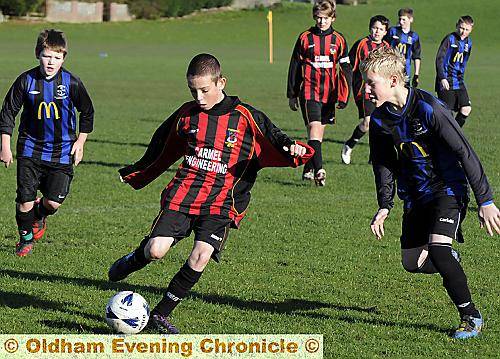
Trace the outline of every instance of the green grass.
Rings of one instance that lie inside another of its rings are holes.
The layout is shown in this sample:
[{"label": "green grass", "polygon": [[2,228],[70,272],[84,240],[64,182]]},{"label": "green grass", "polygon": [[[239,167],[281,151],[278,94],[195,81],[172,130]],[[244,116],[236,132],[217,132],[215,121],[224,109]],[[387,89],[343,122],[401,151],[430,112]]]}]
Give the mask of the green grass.
[{"label": "green grass", "polygon": [[[275,64],[267,64],[266,11],[214,13],[173,20],[116,24],[56,25],[67,33],[71,45],[65,67],[82,78],[92,96],[96,110],[95,132],[91,134],[85,150],[85,162],[77,168],[70,195],[56,216],[50,218],[47,236],[37,245],[32,256],[21,259],[13,255],[17,234],[14,216],[15,166],[0,170],[0,301],[1,333],[109,333],[102,315],[108,298],[118,290],[134,289],[153,304],[159,300],[168,281],[188,257],[193,239],[185,239],[162,260],[117,285],[107,282],[108,265],[138,244],[158,210],[159,194],[174,172],[170,172],[140,192],[118,183],[117,168],[139,158],[157,125],[182,103],[190,99],[184,76],[188,61],[195,53],[210,52],[219,57],[228,80],[227,90],[267,113],[271,119],[294,138],[306,138],[300,114],[289,111],[284,93],[290,53],[297,35],[312,24],[309,5],[285,5],[275,10]],[[328,178],[327,188],[315,188],[300,182],[301,169],[263,169],[255,186],[249,212],[240,230],[232,231],[221,264],[210,263],[193,293],[174,313],[174,320],[183,333],[320,333],[325,335],[325,357],[495,357],[500,345],[500,286],[498,280],[500,253],[498,238],[489,239],[478,227],[473,204],[464,225],[466,242],[460,249],[473,296],[485,316],[487,325],[482,338],[464,343],[450,340],[447,332],[457,324],[457,315],[437,276],[411,275],[402,269],[399,258],[400,208],[395,209],[388,220],[385,238],[379,242],[372,238],[368,225],[376,207],[372,170],[367,164],[368,145],[357,146],[351,166],[340,164],[340,147],[357,122],[354,103],[338,114],[338,124],[327,130],[323,151]],[[472,34],[474,47],[466,78],[474,110],[465,131],[482,161],[492,186],[498,193],[500,165],[497,155],[500,129],[499,115],[500,69],[496,66],[500,40],[494,3],[488,0],[469,2],[414,0],[403,4],[415,8],[415,27],[422,39],[423,55],[421,87],[432,91],[434,80],[434,57],[441,39],[454,28],[457,17],[470,12],[477,23]],[[36,64],[32,53],[37,33],[52,24],[5,23],[0,25],[0,94],[4,95],[17,75]],[[335,27],[345,35],[350,45],[366,33],[369,16],[382,12],[393,20],[401,2],[385,0],[370,5],[354,7],[339,6]]]}]

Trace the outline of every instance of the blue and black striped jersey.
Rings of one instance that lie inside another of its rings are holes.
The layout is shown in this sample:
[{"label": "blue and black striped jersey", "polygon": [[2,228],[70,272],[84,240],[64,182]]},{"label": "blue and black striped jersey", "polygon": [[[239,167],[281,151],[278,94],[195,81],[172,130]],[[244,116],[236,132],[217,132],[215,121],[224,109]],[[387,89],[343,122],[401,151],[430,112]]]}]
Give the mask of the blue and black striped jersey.
[{"label": "blue and black striped jersey", "polygon": [[405,64],[406,74],[411,77],[411,61],[417,59],[421,59],[421,49],[419,37],[417,33],[411,30],[407,33],[404,32],[400,26],[395,26],[390,28],[385,38],[392,48],[396,48],[405,58]]},{"label": "blue and black striped jersey", "polygon": [[440,81],[443,79],[447,79],[451,90],[465,89],[464,75],[472,47],[472,41],[469,36],[463,40],[461,40],[459,35],[455,32],[446,36],[442,41],[436,56],[436,84],[435,90],[440,91]]},{"label": "blue and black striped jersey", "polygon": [[94,109],[90,98],[81,80],[63,68],[53,77],[48,80],[41,74],[38,66],[20,75],[11,87],[6,96],[0,114],[0,132],[12,135],[17,114],[23,108],[20,120],[19,133],[17,144],[17,157],[26,157],[53,163],[66,164],[72,164],[70,156],[72,146],[77,137],[77,119],[76,111],[80,112],[79,121],[79,132],[90,133],[93,129]]},{"label": "blue and black striped jersey", "polygon": [[492,192],[480,161],[447,107],[444,103],[425,91],[409,88],[409,92],[407,102],[403,109],[398,109],[392,104],[386,102],[372,113],[370,125],[370,152],[376,184],[379,208],[392,208],[396,180],[398,196],[404,201],[408,208],[414,203],[425,203],[439,196],[466,196],[468,191],[467,180],[473,190],[478,206],[493,200]]}]

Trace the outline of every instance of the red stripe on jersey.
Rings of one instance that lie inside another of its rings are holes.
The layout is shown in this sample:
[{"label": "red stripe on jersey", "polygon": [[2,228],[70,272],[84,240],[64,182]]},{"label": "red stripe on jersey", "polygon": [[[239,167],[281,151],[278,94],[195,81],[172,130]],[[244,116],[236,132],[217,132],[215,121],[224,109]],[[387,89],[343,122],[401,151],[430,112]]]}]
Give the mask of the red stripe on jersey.
[{"label": "red stripe on jersey", "polygon": [[[319,102],[320,100],[319,91],[320,93],[321,75],[321,69],[314,68],[314,72],[315,80],[315,85],[313,90],[314,92],[314,100]],[[317,56],[323,55],[321,53],[321,38],[318,36],[314,36],[313,34],[313,40],[315,45],[314,50],[314,55]],[[313,61],[315,60],[314,58]],[[311,86],[312,88],[312,83]]]},{"label": "red stripe on jersey", "polygon": [[[179,211],[180,205],[185,197],[189,192],[190,188],[195,180],[196,179],[197,171],[189,171],[185,178],[181,179],[181,183],[171,200],[168,208],[172,210]],[[203,146],[206,134],[206,130],[208,126],[208,114],[200,111],[199,115],[199,121],[197,127],[198,131],[196,135],[196,142],[197,146],[201,145],[202,148]],[[186,120],[182,128],[185,130],[189,129],[191,121],[191,117],[185,119]],[[184,164],[181,164],[181,168],[183,168]],[[173,182],[178,179],[174,178]]]},{"label": "red stripe on jersey", "polygon": [[[303,82],[304,90],[304,95],[306,99],[310,99],[311,97],[311,83],[312,67],[310,66],[303,66],[303,72],[304,84]],[[303,60],[306,64],[308,60],[308,52],[310,52],[309,46],[311,45],[309,33],[305,33],[307,34],[304,37],[304,41],[302,49],[303,49],[304,56]]]},{"label": "red stripe on jersey", "polygon": [[[227,196],[230,188],[232,192],[235,182],[235,178],[232,171],[234,171],[234,167],[238,162],[239,157],[242,146],[238,146],[238,151],[232,151],[228,163],[228,172],[222,189],[215,199],[214,204],[210,208],[210,214],[217,215],[221,215],[221,206],[216,205],[224,202]],[[249,126],[248,121],[244,116],[240,115],[239,117],[237,131],[238,129],[237,141],[239,144],[243,143],[245,133],[248,126]],[[250,159],[253,154],[254,142],[252,145],[252,150],[249,156]],[[234,209],[234,206],[231,208]]]},{"label": "red stripe on jersey", "polygon": [[[197,196],[193,202],[189,211],[190,214],[199,214],[200,212],[201,205],[205,203],[211,191],[217,177],[217,173],[208,171],[206,175],[205,180],[198,193]],[[227,130],[230,114],[225,114],[217,118],[217,127],[215,137],[214,149],[218,150],[223,154],[225,138]]]},{"label": "red stripe on jersey", "polygon": [[[324,73],[325,79],[323,86],[323,92],[321,100],[321,102],[326,103],[328,102],[330,95],[332,81],[335,70],[335,66],[334,66],[330,69],[325,69]],[[331,58],[331,51],[332,35],[329,35],[324,37],[324,45],[325,53],[329,55]]]}]

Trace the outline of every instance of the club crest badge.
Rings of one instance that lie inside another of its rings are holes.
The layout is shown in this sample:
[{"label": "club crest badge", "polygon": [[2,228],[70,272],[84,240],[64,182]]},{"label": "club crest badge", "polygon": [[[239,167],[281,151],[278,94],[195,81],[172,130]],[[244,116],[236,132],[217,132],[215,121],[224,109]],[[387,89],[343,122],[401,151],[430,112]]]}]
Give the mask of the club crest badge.
[{"label": "club crest badge", "polygon": [[237,141],[237,137],[239,132],[237,129],[229,129],[228,128],[227,133],[225,144],[227,147],[232,148],[234,147]]},{"label": "club crest badge", "polygon": [[63,99],[67,98],[67,89],[65,85],[62,84],[57,86],[55,99]]}]

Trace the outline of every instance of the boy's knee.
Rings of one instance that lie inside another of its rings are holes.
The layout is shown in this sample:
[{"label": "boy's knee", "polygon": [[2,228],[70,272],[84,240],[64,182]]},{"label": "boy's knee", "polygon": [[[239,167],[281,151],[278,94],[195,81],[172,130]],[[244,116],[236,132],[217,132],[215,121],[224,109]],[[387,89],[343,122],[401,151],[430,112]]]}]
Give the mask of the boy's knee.
[{"label": "boy's knee", "polygon": [[51,200],[45,200],[43,204],[48,210],[55,211],[61,206],[61,203],[56,202]]},{"label": "boy's knee", "polygon": [[158,260],[164,257],[168,251],[170,247],[170,245],[167,240],[166,242],[159,237],[154,237],[149,240],[145,248],[145,252],[147,259],[152,260]]},{"label": "boy's knee", "polygon": [[419,267],[417,258],[412,257],[403,255],[401,261],[403,267],[407,272],[414,273],[418,272]]},{"label": "boy's knee", "polygon": [[469,116],[471,112],[472,109],[471,106],[465,106],[460,108],[460,113],[461,113],[466,116]]},{"label": "boy's knee", "polygon": [[365,133],[369,131],[369,127],[370,119],[368,116],[367,118],[365,118],[360,122],[359,127],[360,130]]},{"label": "boy's knee", "polygon": [[198,251],[194,250],[189,257],[188,262],[189,265],[193,270],[198,271],[203,271],[206,266],[209,262],[211,258],[211,256],[213,252],[213,248],[211,249]]}]

